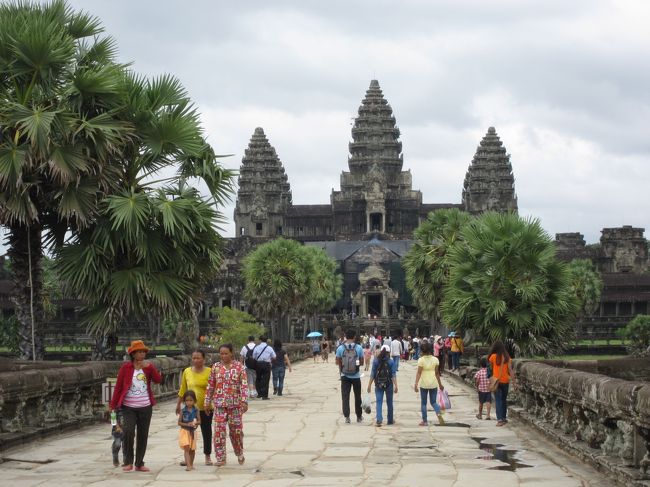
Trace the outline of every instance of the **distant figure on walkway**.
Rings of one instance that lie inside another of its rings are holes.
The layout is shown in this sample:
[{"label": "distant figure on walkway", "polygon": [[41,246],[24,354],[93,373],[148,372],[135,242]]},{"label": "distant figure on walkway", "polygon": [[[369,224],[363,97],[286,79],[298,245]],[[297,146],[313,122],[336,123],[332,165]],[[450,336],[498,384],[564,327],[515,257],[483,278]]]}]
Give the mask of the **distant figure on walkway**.
[{"label": "distant figure on walkway", "polygon": [[451,345],[452,366],[452,370],[458,370],[460,365],[460,358],[464,351],[463,339],[454,332],[449,333]]},{"label": "distant figure on walkway", "polygon": [[254,349],[252,353],[253,358],[257,361],[256,374],[256,388],[258,396],[259,397],[264,400],[269,400],[269,384],[271,377],[271,366],[272,360],[276,358],[273,348],[268,345],[267,341],[268,339],[266,335],[261,335],[259,338],[259,343]]},{"label": "distant figure on walkway", "polygon": [[318,356],[320,356],[321,352],[321,347],[320,342],[316,339],[315,338],[312,342],[312,348],[313,360],[315,364]]},{"label": "distant figure on walkway", "polygon": [[336,351],[336,362],[339,368],[341,379],[342,410],[346,423],[350,423],[350,390],[353,389],[357,422],[362,422],[361,393],[361,378],[360,367],[364,362],[363,351],[360,345],[355,343],[356,333],[352,328],[345,333],[346,339],[344,343],[339,345]]},{"label": "distant figure on walkway", "polygon": [[390,355],[395,364],[394,369],[396,374],[399,369],[399,363],[403,350],[402,337],[400,336],[390,341]]},{"label": "distant figure on walkway", "polygon": [[282,347],[282,343],[278,338],[274,342],[273,348],[276,356],[272,361],[272,370],[273,394],[279,396],[283,396],[283,388],[286,369],[287,367],[291,373],[292,369],[291,364],[287,352]]},{"label": "distant figure on walkway", "polygon": [[366,344],[363,351],[364,351],[364,371],[368,371],[369,369],[370,364],[373,362],[372,358],[373,358],[372,354],[371,343],[367,343],[369,344]]},{"label": "distant figure on walkway", "polygon": [[196,449],[196,429],[201,425],[201,419],[198,408],[196,406],[196,394],[191,390],[186,390],[182,398],[184,405],[180,410],[178,421],[180,428],[178,441],[180,447],[184,453],[184,463],[186,467],[186,471],[190,471],[194,469],[194,461]]},{"label": "distant figure on walkway", "polygon": [[371,374],[367,389],[368,394],[371,392],[371,386],[374,381],[375,387],[376,409],[376,426],[381,427],[383,419],[382,412],[384,394],[386,398],[387,414],[387,424],[391,426],[394,422],[393,405],[393,393],[398,393],[398,388],[396,378],[395,363],[390,357],[390,347],[386,346],[382,346],[379,357],[373,361]]},{"label": "distant figure on walkway", "polygon": [[432,346],[430,342],[421,343],[421,355],[417,363],[418,367],[415,379],[414,389],[416,393],[420,391],[421,407],[421,415],[422,419],[419,426],[428,426],[427,405],[428,400],[434,409],[440,425],[444,425],[444,420],[441,414],[440,408],[436,401],[437,397],[438,389],[444,390],[441,380],[438,359],[432,355]]},{"label": "distant figure on walkway", "polygon": [[490,390],[490,381],[488,375],[488,360],[483,356],[480,360],[480,369],[475,374],[474,379],[478,392],[479,407],[477,416],[477,419],[482,419],[482,416],[484,404],[487,404],[486,409],[486,420],[491,420],[490,411],[491,413],[492,394]]},{"label": "distant figure on walkway", "polygon": [[217,466],[223,466],[226,462],[226,424],[228,427],[231,443],[239,464],[243,464],[245,460],[243,453],[243,426],[242,415],[248,411],[248,391],[246,374],[241,363],[233,360],[233,349],[231,344],[222,344],[219,349],[220,361],[213,365],[211,371],[206,392],[205,403],[206,412],[214,409],[213,428],[214,447]]},{"label": "distant figure on walkway", "polygon": [[[253,398],[257,397],[257,393],[255,385],[256,381],[256,371],[254,367],[249,367],[246,364],[246,359],[250,356],[252,359],[252,352],[256,345],[254,336],[250,335],[252,336],[248,336],[248,343],[241,348],[240,355],[240,361],[246,368],[247,379],[249,391],[249,397]],[[249,358],[249,364],[251,361]]]},{"label": "distant figure on walkway", "polygon": [[111,412],[121,409],[123,424],[123,450],[124,462],[123,471],[127,472],[134,469],[134,439],[136,443],[135,454],[135,470],[146,472],[151,470],[143,464],[146,451],[153,406],[155,402],[151,385],[152,381],[156,383],[162,383],[162,377],[159,371],[149,362],[145,361],[146,354],[149,350],[141,340],[135,340],[127,350],[131,360],[123,364],[119,370],[110,405]]},{"label": "distant figure on walkway", "polygon": [[453,365],[451,351],[451,333],[444,340],[444,347],[442,351],[442,359],[446,359],[446,364],[449,371],[453,370]]},{"label": "distant figure on walkway", "polygon": [[328,363],[329,351],[329,346],[327,340],[324,340],[322,344],[322,349],[321,353],[322,361],[326,363]]},{"label": "distant figure on walkway", "polygon": [[444,347],[444,343],[442,337],[439,335],[435,335],[433,338],[433,355],[439,362],[439,371],[441,375],[444,371],[445,366]]},{"label": "distant figure on walkway", "polygon": [[[205,366],[205,351],[198,349],[192,353],[192,366],[185,369],[182,374],[181,381],[176,408],[176,415],[180,415],[184,396],[186,391],[190,390],[194,392],[195,396],[196,407],[199,411],[201,431],[206,465],[212,465],[211,457],[212,451],[212,433],[211,429],[212,417],[211,413],[205,412],[204,399],[210,373],[210,368]],[[183,461],[182,465],[187,462]]]},{"label": "distant figure on walkway", "polygon": [[488,359],[492,367],[492,375],[498,379],[499,383],[495,393],[495,405],[497,422],[497,426],[503,426],[508,422],[507,417],[507,398],[511,379],[514,384],[514,378],[512,370],[512,360],[505,348],[504,344],[500,341],[496,341],[493,345]]}]

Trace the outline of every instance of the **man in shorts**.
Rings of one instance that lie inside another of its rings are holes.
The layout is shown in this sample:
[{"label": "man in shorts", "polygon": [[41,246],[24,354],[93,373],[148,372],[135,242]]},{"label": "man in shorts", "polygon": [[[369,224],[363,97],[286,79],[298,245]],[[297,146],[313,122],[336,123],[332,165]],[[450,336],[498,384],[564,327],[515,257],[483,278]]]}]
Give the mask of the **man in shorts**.
[{"label": "man in shorts", "polygon": [[312,350],[314,363],[316,363],[316,359],[320,356],[321,352],[321,346],[319,341],[317,340],[313,340],[312,345]]}]

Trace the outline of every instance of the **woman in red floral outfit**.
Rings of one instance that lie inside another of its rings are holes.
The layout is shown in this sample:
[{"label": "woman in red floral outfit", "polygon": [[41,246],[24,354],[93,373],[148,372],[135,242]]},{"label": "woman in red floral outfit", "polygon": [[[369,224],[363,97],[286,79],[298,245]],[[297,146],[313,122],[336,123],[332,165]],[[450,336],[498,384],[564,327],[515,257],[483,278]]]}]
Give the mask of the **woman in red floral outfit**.
[{"label": "woman in red floral outfit", "polygon": [[226,462],[226,424],[228,425],[230,440],[240,465],[244,463],[245,459],[243,453],[243,429],[242,416],[248,409],[248,387],[245,369],[239,361],[233,360],[233,349],[231,344],[224,344],[219,347],[220,362],[215,363],[212,367],[205,396],[205,411],[214,409],[213,426],[213,440],[217,466],[223,466]]}]

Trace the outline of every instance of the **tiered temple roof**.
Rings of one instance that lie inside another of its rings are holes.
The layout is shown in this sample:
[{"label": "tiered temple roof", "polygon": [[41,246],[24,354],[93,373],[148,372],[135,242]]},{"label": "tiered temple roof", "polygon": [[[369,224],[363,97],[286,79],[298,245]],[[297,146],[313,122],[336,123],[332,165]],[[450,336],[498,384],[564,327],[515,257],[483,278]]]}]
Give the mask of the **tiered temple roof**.
[{"label": "tiered temple roof", "polygon": [[514,180],[510,158],[498,136],[494,127],[489,127],[487,134],[483,138],[467,171],[462,194],[463,205],[466,211],[475,214],[490,210],[505,211],[517,211],[517,199],[515,191]]},{"label": "tiered temple roof", "polygon": [[352,141],[349,145],[350,156],[348,162],[351,173],[366,173],[375,163],[388,174],[401,172],[403,162],[402,154],[402,145],[399,140],[400,132],[396,125],[396,121],[391,107],[384,97],[381,89],[377,80],[372,80],[360,107],[352,131]]}]

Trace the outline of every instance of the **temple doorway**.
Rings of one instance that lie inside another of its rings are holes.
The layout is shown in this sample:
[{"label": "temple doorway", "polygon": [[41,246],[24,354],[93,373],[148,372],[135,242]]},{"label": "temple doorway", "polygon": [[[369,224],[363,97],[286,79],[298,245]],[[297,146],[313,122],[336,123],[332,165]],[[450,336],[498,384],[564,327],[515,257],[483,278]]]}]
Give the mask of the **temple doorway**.
[{"label": "temple doorway", "polygon": [[382,226],[382,214],[380,213],[373,213],[371,214],[370,215],[370,230],[373,231],[381,232],[383,231]]},{"label": "temple doorway", "polygon": [[382,316],[382,294],[368,294],[367,297],[368,313],[373,316],[378,316],[378,317]]}]

